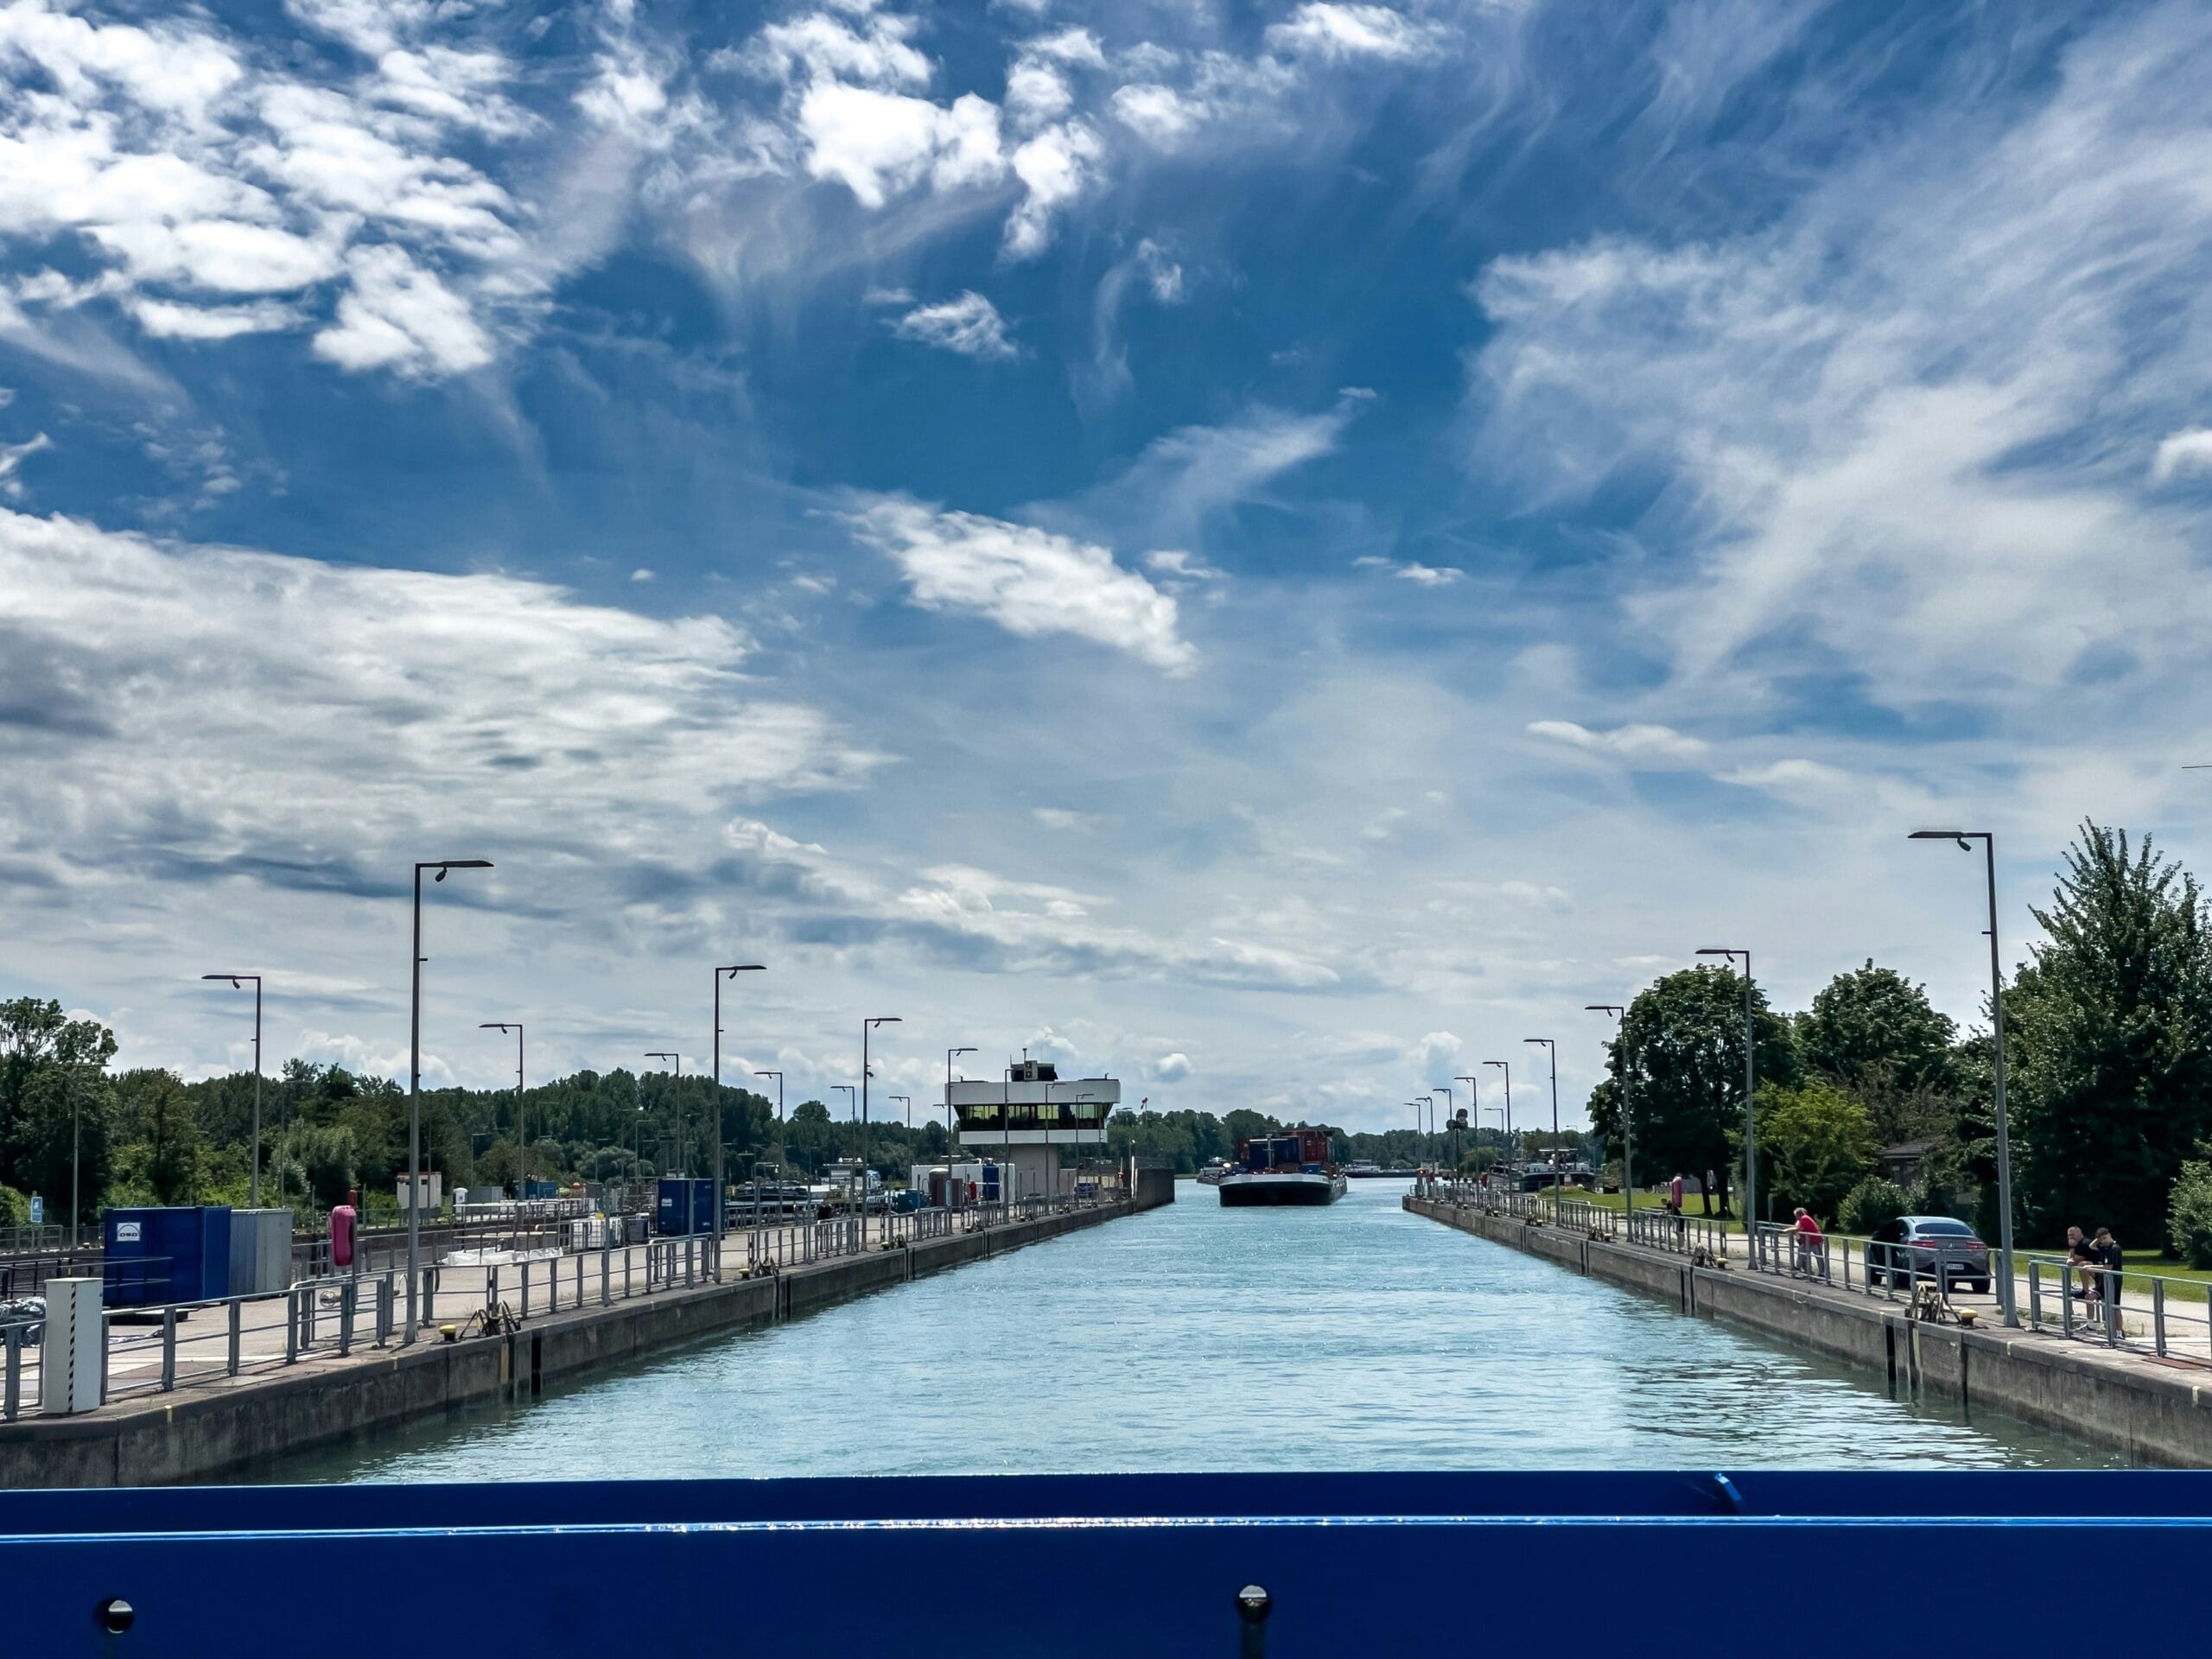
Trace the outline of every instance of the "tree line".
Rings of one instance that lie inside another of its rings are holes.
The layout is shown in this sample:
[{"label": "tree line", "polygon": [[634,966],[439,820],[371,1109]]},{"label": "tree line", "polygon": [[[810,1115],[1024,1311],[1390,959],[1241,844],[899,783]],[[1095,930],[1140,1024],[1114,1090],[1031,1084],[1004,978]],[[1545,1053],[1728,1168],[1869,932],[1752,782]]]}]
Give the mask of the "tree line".
[{"label": "tree line", "polygon": [[[2055,1243],[2069,1224],[2109,1225],[2128,1243],[2212,1258],[2212,933],[2196,880],[2151,842],[2088,822],[2067,852],[2050,903],[2031,912],[2043,934],[2003,989],[2007,1116],[2017,1226],[2027,1241]],[[1801,1204],[1823,1220],[1858,1229],[1898,1213],[1955,1213],[1997,1236],[1993,1050],[1986,1003],[1982,1024],[1963,1034],[1902,976],[1871,963],[1835,977],[1797,1014],[1775,1012],[1758,986],[1751,992],[1759,1192],[1782,1218]],[[1662,976],[1634,998],[1608,1051],[1608,1072],[1589,1103],[1592,1128],[1618,1147],[1625,1094],[1639,1177],[1714,1173],[1723,1211],[1742,1176],[1745,982],[1726,969],[1699,966]],[[1884,1147],[1913,1147],[1911,1185],[1902,1191],[1881,1179],[1877,1158]]]},{"label": "tree line", "polygon": [[[0,1003],[0,1226],[27,1223],[31,1195],[42,1197],[48,1222],[67,1223],[73,1189],[85,1223],[109,1205],[244,1204],[249,1200],[255,1077],[239,1072],[189,1083],[163,1068],[110,1071],[116,1040],[98,1021],[67,1019],[57,1003],[27,998]],[[758,1164],[781,1165],[803,1178],[861,1153],[861,1128],[812,1099],[797,1104],[782,1124],[766,1096],[699,1077],[583,1071],[526,1090],[518,1127],[514,1090],[425,1090],[421,1103],[423,1166],[454,1187],[510,1186],[518,1179],[626,1181],[653,1179],[681,1162],[694,1173],[709,1173],[717,1122],[729,1179],[741,1181]],[[372,1214],[396,1213],[397,1185],[407,1161],[408,1097],[396,1082],[295,1058],[262,1080],[262,1203],[321,1212],[358,1189]],[[868,1162],[888,1180],[945,1154],[944,1127],[877,1120],[867,1133]]]}]

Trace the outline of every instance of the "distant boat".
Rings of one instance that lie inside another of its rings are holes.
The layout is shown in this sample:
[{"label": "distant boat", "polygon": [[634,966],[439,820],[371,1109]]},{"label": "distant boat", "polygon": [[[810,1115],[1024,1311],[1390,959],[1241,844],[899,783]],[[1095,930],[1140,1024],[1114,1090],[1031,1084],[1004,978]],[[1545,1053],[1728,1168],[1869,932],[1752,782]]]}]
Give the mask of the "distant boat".
[{"label": "distant boat", "polygon": [[1236,1166],[1217,1183],[1224,1207],[1327,1205],[1344,1197],[1347,1190],[1346,1173],[1329,1159],[1330,1135],[1325,1129],[1301,1129],[1241,1141]]},{"label": "distant boat", "polygon": [[1200,1183],[1211,1185],[1218,1185],[1230,1172],[1230,1166],[1222,1160],[1217,1159],[1212,1160],[1197,1173],[1197,1179]]},{"label": "distant boat", "polygon": [[1383,1177],[1387,1173],[1379,1165],[1369,1160],[1356,1160],[1344,1166],[1344,1173],[1349,1179],[1369,1179]]}]

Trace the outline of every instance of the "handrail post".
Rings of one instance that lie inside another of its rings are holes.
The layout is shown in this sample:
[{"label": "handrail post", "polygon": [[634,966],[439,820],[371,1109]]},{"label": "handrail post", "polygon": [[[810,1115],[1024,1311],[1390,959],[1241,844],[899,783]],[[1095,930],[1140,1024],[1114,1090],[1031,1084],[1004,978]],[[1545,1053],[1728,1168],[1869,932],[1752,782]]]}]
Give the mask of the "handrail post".
[{"label": "handrail post", "polygon": [[2029,1265],[2030,1317],[2031,1329],[2041,1330],[2041,1302],[2040,1263],[2031,1259]]},{"label": "handrail post", "polygon": [[289,1287],[285,1293],[286,1307],[285,1312],[286,1341],[285,1364],[289,1365],[297,1362],[299,1348],[299,1320],[298,1316],[299,1287]]},{"label": "handrail post", "polygon": [[227,1303],[227,1337],[226,1376],[236,1377],[240,1369],[242,1325],[242,1301],[233,1297]]},{"label": "handrail post", "polygon": [[339,1351],[341,1358],[349,1355],[353,1339],[355,1309],[357,1281],[350,1276],[340,1286],[340,1320]]},{"label": "handrail post", "polygon": [[162,1344],[160,1388],[163,1392],[174,1390],[175,1382],[176,1308],[174,1304],[164,1306],[162,1313]]},{"label": "handrail post", "polygon": [[2152,1302],[2154,1336],[2154,1351],[2163,1357],[2166,1351],[2165,1332],[2164,1277],[2152,1278]]},{"label": "handrail post", "polygon": [[4,1384],[0,1386],[0,1421],[16,1421],[20,1409],[22,1324],[10,1322],[4,1331]]}]

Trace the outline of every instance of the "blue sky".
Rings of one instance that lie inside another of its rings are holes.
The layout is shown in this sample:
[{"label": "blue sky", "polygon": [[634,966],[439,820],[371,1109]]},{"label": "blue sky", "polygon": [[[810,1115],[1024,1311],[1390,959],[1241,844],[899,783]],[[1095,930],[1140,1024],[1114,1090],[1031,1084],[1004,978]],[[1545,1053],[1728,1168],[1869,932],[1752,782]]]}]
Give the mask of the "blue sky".
[{"label": "blue sky", "polygon": [[782,1066],[798,1097],[853,1077],[862,1014],[899,1014],[879,1086],[920,1093],[955,1043],[1112,1071],[1157,1103],[1393,1124],[1408,1092],[1506,1056],[1555,1036],[1568,1116],[1598,1071],[1600,1002],[1714,944],[1747,944],[1786,1005],[1870,955],[1920,977],[1961,1018],[1978,1006],[1979,892],[1966,861],[1902,839],[1917,823],[1967,817],[2003,837],[2008,957],[2084,814],[2195,846],[2206,513],[2211,503],[2212,21],[2199,7],[1475,3],[569,5],[313,0],[206,9],[0,5],[0,911],[12,984],[111,1020],[129,1061],[203,1071],[245,1061],[240,1013],[195,979],[234,965],[270,974],[270,1051],[396,1071],[405,1061],[406,868],[417,856],[496,860],[431,918],[427,1076],[494,1084],[507,1063],[477,1021],[524,1017],[546,1073],[675,1046],[703,1064],[711,962],[766,960],[727,1018],[726,1070]]}]

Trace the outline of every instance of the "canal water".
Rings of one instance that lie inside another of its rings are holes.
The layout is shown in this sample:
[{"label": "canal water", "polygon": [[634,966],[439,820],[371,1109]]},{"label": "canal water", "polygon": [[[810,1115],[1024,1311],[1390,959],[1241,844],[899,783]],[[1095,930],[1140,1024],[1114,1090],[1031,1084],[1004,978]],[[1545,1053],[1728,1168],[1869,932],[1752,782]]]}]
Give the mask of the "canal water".
[{"label": "canal water", "polygon": [[2111,1466],[2118,1456],[1991,1413],[1893,1397],[1883,1381],[1402,1212],[1401,1182],[1364,1181],[1329,1210],[1223,1211],[1211,1189],[1181,1182],[1175,1205],[889,1289],[773,1327],[720,1338],[572,1382],[524,1405],[480,1408],[353,1446],[278,1461],[262,1479],[426,1481],[938,1473],[1313,1469]]}]

